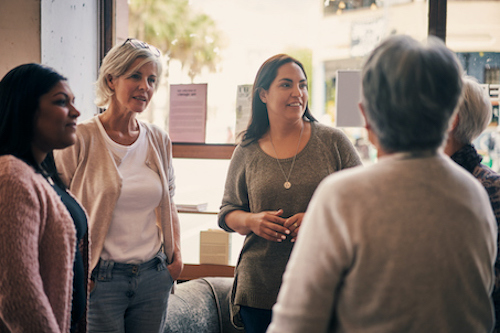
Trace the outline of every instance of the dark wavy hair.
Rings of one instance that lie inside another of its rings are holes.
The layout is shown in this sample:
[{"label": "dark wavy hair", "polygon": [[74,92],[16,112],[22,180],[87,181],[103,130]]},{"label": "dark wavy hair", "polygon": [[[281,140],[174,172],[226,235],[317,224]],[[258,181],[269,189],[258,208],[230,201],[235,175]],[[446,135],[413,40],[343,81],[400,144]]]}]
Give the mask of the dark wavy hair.
[{"label": "dark wavy hair", "polygon": [[[267,105],[261,101],[260,94],[261,89],[268,90],[271,84],[277,76],[278,69],[285,64],[293,62],[301,68],[307,80],[307,75],[301,62],[291,56],[284,54],[277,54],[264,62],[258,71],[253,85],[252,98],[252,108],[250,121],[246,131],[242,132],[244,145],[247,145],[260,139],[267,131],[269,127],[269,122]],[[311,121],[316,121],[309,109],[308,104],[302,117]]]},{"label": "dark wavy hair", "polygon": [[32,143],[34,136],[37,113],[39,106],[40,97],[49,92],[58,82],[68,80],[52,69],[39,64],[31,63],[21,65],[11,70],[4,76],[0,82],[0,155],[12,155],[22,160],[32,167],[38,172],[43,174],[52,176],[59,186],[62,184],[58,176],[52,153],[47,154],[46,158],[40,166],[34,158],[32,150]]}]

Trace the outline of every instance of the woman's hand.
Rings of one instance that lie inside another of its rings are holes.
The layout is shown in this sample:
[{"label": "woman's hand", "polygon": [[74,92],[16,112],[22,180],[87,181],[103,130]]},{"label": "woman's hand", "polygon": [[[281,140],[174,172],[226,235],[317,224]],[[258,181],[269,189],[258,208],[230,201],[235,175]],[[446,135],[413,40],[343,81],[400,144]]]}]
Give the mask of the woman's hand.
[{"label": "woman's hand", "polygon": [[301,226],[304,215],[304,213],[298,213],[290,217],[284,222],[283,226],[287,228],[290,232],[291,238],[292,236],[291,242],[295,242],[297,238],[298,233],[300,226]]},{"label": "woman's hand", "polygon": [[176,252],[174,252],[173,259],[172,261],[167,267],[173,280],[176,281],[180,276],[183,269],[183,263],[180,254]]},{"label": "woman's hand", "polygon": [[286,235],[290,234],[290,230],[283,226],[286,220],[285,218],[279,217],[283,214],[283,210],[279,209],[278,211],[266,211],[258,213],[248,215],[246,223],[252,232],[261,237],[267,240],[277,242],[281,242],[286,239]]}]

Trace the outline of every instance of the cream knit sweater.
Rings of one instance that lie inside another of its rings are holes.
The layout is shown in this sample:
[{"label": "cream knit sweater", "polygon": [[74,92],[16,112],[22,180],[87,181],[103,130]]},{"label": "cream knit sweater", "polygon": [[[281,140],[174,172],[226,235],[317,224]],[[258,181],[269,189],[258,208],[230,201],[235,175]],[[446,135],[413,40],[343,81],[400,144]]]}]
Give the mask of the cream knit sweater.
[{"label": "cream knit sweater", "polygon": [[[120,161],[109,152],[97,124],[98,118],[94,117],[78,125],[77,130],[77,142],[72,146],[66,149],[54,152],[57,167],[61,174],[61,178],[86,209],[89,216],[90,238],[91,236],[90,271],[97,265],[111,221],[112,215],[121,190],[122,180],[117,167]],[[141,130],[145,128],[150,148],[148,152],[146,163],[149,167],[159,174],[163,191],[162,198],[159,205],[156,209],[157,223],[162,233],[165,253],[170,263],[173,257],[174,247],[174,227],[172,223],[171,208],[171,199],[175,189],[172,162],[171,142],[167,134],[153,125],[142,123]]]}]

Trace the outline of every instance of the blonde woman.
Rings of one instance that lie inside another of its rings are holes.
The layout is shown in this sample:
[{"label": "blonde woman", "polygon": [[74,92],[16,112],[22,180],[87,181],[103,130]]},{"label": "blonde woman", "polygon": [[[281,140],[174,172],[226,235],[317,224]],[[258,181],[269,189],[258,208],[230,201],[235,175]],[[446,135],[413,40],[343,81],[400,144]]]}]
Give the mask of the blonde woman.
[{"label": "blonde woman", "polygon": [[92,287],[89,303],[89,332],[161,332],[169,294],[174,281],[179,277],[183,266],[181,259],[179,221],[173,198],[175,188],[170,139],[163,130],[137,120],[136,116],[146,109],[157,88],[162,70],[159,50],[137,39],[127,39],[123,44],[113,47],[103,60],[97,83],[97,105],[106,109],[103,113],[79,125],[77,129],[77,141],[74,147],[56,155],[57,165],[70,189],[81,201],[90,215]]}]

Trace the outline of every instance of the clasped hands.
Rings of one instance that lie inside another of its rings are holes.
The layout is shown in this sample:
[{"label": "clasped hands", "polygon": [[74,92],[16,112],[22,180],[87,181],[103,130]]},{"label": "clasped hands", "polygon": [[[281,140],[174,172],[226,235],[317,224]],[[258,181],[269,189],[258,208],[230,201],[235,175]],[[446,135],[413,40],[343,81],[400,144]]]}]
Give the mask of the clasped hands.
[{"label": "clasped hands", "polygon": [[251,230],[259,236],[267,240],[277,242],[281,242],[287,238],[287,236],[291,236],[291,242],[295,242],[303,219],[304,213],[299,213],[287,218],[282,218],[283,210],[280,209],[276,211],[266,211],[254,214],[252,214]]}]

